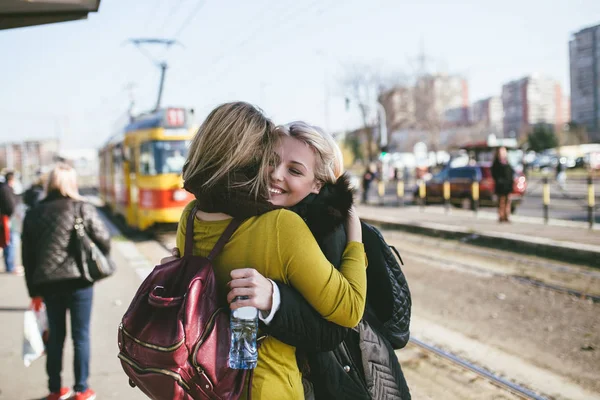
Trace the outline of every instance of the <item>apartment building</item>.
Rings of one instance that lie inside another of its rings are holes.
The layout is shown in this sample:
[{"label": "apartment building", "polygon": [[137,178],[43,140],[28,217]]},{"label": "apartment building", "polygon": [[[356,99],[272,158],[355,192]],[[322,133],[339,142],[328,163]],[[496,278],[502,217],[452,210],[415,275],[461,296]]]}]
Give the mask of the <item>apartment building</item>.
[{"label": "apartment building", "polygon": [[492,133],[499,137],[504,135],[503,125],[504,111],[502,100],[502,98],[498,96],[494,96],[480,100],[474,103],[473,104],[470,111],[470,119],[473,124],[482,127],[488,134]]},{"label": "apartment building", "polygon": [[540,124],[546,124],[561,127],[568,121],[564,120],[565,115],[563,103],[564,98],[560,84],[553,79],[535,74],[504,84],[502,88],[502,102],[504,115],[503,122],[504,137],[512,137],[520,140],[525,137],[533,125]]},{"label": "apartment building", "polygon": [[590,141],[600,142],[600,24],[583,29],[575,34],[569,44],[570,68],[571,98],[570,103],[571,117],[573,121],[586,127]]}]

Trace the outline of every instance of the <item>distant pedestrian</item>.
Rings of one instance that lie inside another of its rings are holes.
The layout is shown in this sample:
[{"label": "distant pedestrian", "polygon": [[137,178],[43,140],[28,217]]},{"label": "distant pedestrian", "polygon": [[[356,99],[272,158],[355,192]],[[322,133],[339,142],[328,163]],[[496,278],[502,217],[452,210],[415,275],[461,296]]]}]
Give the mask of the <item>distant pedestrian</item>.
[{"label": "distant pedestrian", "polygon": [[16,198],[13,190],[14,180],[14,172],[6,172],[4,182],[0,183],[0,245],[3,249],[3,255],[7,273],[20,274],[19,270],[15,269],[15,244],[17,241],[13,234],[11,236],[11,217],[14,212],[16,204]]},{"label": "distant pedestrian", "polygon": [[505,147],[499,147],[497,149],[491,169],[492,176],[495,184],[495,193],[498,199],[498,210],[499,222],[509,222],[509,218],[511,211],[510,193],[513,191],[513,181],[514,171],[509,162],[507,156],[507,151]]},{"label": "distant pedestrian", "polygon": [[563,191],[567,190],[566,189],[566,160],[564,157],[558,159],[556,169],[556,180],[560,189]]},{"label": "distant pedestrian", "polygon": [[363,175],[362,180],[362,203],[365,204],[367,203],[368,195],[372,182],[377,178],[376,166],[371,162],[367,167]]},{"label": "distant pedestrian", "polygon": [[41,173],[38,173],[36,181],[30,186],[30,188],[25,191],[23,195],[23,202],[27,207],[32,208],[36,206],[41,200],[44,196],[45,191],[43,179]]},{"label": "distant pedestrian", "polygon": [[[28,292],[34,303],[45,302],[48,317],[49,335],[46,351],[46,367],[49,391],[48,400],[70,399],[79,400],[95,399],[96,393],[88,387],[90,353],[90,327],[93,293],[93,284],[82,278],[82,274],[77,262],[74,246],[70,246],[76,215],[80,212],[85,230],[93,241],[103,253],[108,254],[110,247],[110,235],[94,206],[84,201],[78,191],[76,173],[72,167],[64,163],[59,163],[51,172],[48,179],[47,196],[36,206],[28,211],[23,224],[22,241],[22,253]],[[66,319],[67,309],[70,313],[71,333],[74,349],[74,370],[75,380],[74,391],[67,387],[63,387],[61,380],[63,349],[66,333]]]}]

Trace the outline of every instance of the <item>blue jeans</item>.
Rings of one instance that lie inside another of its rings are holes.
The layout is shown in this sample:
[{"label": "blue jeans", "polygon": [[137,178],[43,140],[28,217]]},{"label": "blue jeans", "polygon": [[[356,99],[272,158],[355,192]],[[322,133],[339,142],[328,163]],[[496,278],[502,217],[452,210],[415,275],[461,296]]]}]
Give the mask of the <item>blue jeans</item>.
[{"label": "blue jeans", "polygon": [[18,234],[12,231],[9,238],[9,242],[3,250],[3,255],[6,267],[6,272],[13,272],[15,268],[15,251],[20,242],[20,238]]},{"label": "blue jeans", "polygon": [[46,368],[48,377],[48,384],[50,392],[58,392],[62,386],[61,378],[63,349],[66,335],[66,310],[70,310],[72,338],[74,346],[74,368],[75,382],[74,391],[83,392],[88,388],[87,382],[89,374],[90,352],[90,325],[93,295],[93,285],[85,288],[61,293],[56,293],[44,296],[47,311],[49,327],[49,337],[46,350],[47,356]]}]

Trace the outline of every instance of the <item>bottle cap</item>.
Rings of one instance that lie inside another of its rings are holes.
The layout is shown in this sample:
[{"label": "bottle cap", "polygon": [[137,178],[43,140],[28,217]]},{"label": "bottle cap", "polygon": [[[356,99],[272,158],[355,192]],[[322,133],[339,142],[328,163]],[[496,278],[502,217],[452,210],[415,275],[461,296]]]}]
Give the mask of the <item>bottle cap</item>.
[{"label": "bottle cap", "polygon": [[245,306],[247,307],[242,307],[233,311],[233,317],[240,319],[247,320],[251,320],[255,319],[258,315],[258,311],[257,308],[249,306]]}]

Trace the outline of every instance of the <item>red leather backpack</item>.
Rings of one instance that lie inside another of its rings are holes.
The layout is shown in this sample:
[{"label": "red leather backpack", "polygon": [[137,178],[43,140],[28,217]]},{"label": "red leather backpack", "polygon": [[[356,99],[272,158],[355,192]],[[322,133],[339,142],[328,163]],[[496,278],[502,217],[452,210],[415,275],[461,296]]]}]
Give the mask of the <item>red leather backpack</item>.
[{"label": "red leather backpack", "polygon": [[[187,220],[185,252],[181,258],[155,267],[139,288],[121,322],[118,333],[119,359],[132,387],[136,386],[152,399],[159,400],[208,399],[221,400],[238,399],[243,392],[247,371],[231,369],[227,365],[230,341],[229,310],[219,304],[212,262],[241,222],[234,219],[227,227],[208,257],[192,256],[194,219],[197,211],[195,207]],[[248,387],[250,393],[251,385],[250,381]]]}]

